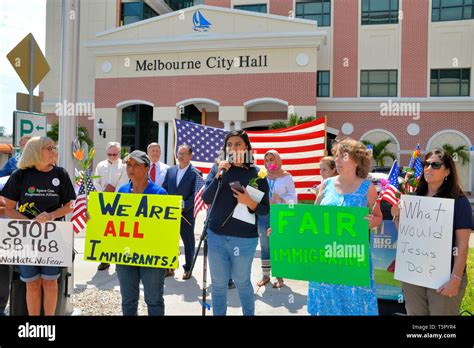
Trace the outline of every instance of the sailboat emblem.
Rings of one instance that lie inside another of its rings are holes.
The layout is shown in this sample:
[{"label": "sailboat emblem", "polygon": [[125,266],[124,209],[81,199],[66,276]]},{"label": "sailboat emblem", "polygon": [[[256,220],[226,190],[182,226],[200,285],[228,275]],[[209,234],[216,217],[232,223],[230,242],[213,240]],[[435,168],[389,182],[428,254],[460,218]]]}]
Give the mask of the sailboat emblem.
[{"label": "sailboat emblem", "polygon": [[208,31],[208,30],[212,24],[206,20],[202,14],[198,9],[194,14],[193,17],[193,29],[196,31],[200,32],[204,32]]}]

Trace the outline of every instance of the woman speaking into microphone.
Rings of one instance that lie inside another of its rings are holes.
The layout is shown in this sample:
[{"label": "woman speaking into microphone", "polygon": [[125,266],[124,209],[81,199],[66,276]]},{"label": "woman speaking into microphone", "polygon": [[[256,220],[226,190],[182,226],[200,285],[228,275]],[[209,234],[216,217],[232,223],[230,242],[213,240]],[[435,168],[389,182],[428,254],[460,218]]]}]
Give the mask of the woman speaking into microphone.
[{"label": "woman speaking into microphone", "polygon": [[[208,250],[212,287],[213,314],[220,316],[226,315],[228,282],[232,275],[241,301],[243,315],[254,315],[254,292],[250,277],[252,262],[258,242],[257,218],[244,221],[234,214],[234,210],[239,203],[247,208],[248,213],[258,215],[267,215],[269,211],[269,187],[266,180],[254,180],[258,185],[258,190],[264,193],[263,198],[258,202],[251,198],[246,188],[250,181],[257,178],[259,170],[253,163],[252,148],[247,134],[241,130],[229,132],[225,138],[221,154],[212,168],[207,178],[205,187],[202,197],[205,204],[211,204],[217,192],[217,196],[208,219]],[[221,187],[218,193],[219,180],[221,183]]]}]

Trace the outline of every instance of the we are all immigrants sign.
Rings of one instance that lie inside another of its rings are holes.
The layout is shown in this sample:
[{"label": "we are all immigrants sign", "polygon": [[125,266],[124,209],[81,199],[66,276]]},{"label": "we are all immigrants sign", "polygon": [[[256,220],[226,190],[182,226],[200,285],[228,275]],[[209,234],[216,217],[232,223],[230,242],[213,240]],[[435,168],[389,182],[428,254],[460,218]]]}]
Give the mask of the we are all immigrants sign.
[{"label": "we are all immigrants sign", "polygon": [[369,213],[369,208],[320,206],[299,204],[295,205],[286,205],[280,204],[271,206],[271,222],[272,232],[270,236],[270,245],[272,272],[274,276],[291,279],[304,280],[355,286],[370,286],[370,264],[369,235],[368,221],[363,218]]}]

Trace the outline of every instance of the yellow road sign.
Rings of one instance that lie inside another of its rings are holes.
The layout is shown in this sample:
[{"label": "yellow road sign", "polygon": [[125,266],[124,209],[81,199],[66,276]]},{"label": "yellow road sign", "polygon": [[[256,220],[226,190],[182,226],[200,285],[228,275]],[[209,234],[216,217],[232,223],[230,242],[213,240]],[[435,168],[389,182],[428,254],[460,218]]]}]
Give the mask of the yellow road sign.
[{"label": "yellow road sign", "polygon": [[33,63],[34,71],[33,82],[31,88],[35,88],[49,71],[50,69],[45,57],[39,47],[32,34],[30,33],[14,48],[7,54],[7,58],[10,62],[24,84],[29,91],[30,85],[30,68],[31,64],[30,59],[30,42],[32,42],[34,53],[34,59]]}]

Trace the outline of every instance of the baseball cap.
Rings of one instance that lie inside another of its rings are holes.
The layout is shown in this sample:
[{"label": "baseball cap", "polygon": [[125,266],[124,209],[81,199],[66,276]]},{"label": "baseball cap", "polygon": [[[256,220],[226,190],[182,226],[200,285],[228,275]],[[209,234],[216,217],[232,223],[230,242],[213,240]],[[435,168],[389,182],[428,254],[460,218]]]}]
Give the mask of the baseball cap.
[{"label": "baseball cap", "polygon": [[130,159],[134,159],[137,163],[143,164],[147,167],[151,166],[150,165],[150,160],[148,156],[145,152],[138,150],[136,150],[132,152],[125,158],[125,163],[129,161]]}]

